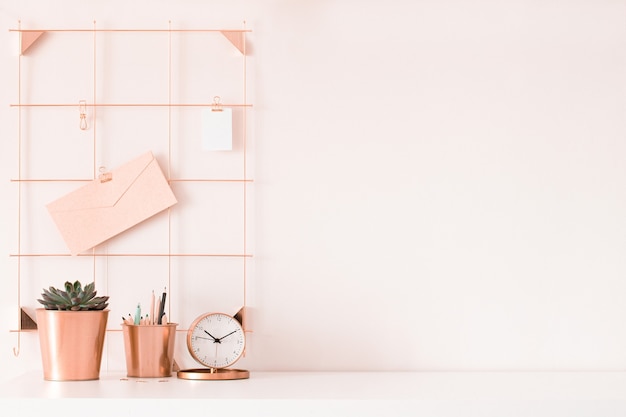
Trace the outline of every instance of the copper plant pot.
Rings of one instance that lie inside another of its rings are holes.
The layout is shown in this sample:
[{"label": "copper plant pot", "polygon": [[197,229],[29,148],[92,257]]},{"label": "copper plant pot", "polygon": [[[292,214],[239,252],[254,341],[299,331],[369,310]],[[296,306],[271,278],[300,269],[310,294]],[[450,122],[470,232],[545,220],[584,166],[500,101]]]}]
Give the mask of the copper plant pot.
[{"label": "copper plant pot", "polygon": [[89,311],[65,311],[37,309],[36,314],[43,366],[44,380],[69,381],[94,380],[99,378],[103,347],[109,310]]},{"label": "copper plant pot", "polygon": [[123,330],[127,371],[127,376],[132,377],[171,377],[174,360],[174,349],[177,323],[169,323],[162,325],[132,325],[122,324]]}]

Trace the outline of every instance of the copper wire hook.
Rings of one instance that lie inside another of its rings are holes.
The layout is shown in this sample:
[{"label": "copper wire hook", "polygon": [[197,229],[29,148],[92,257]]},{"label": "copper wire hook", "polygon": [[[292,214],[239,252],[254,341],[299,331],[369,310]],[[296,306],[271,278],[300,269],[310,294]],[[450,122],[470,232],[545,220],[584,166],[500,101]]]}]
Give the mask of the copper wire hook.
[{"label": "copper wire hook", "polygon": [[222,111],[222,107],[220,102],[221,100],[220,96],[214,96],[213,102],[213,106],[212,111]]},{"label": "copper wire hook", "polygon": [[108,182],[112,180],[112,173],[106,171],[106,167],[102,166],[99,169],[100,174],[99,177],[100,182],[103,183]]},{"label": "copper wire hook", "polygon": [[18,332],[18,334],[17,347],[13,347],[13,353],[15,357],[18,357],[20,353],[21,345],[21,333]]},{"label": "copper wire hook", "polygon": [[81,100],[79,101],[79,105],[80,121],[79,126],[81,130],[86,130],[88,126],[87,124],[86,115],[86,100]]}]

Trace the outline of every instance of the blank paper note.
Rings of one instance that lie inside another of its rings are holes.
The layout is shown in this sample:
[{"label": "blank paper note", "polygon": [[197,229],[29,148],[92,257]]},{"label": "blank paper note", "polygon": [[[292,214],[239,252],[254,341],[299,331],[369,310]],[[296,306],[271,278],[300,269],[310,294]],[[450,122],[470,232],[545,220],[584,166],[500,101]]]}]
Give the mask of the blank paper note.
[{"label": "blank paper note", "polygon": [[202,115],[202,146],[203,150],[212,151],[217,151],[232,150],[232,109],[228,108],[224,108],[219,111],[208,108],[203,110]]}]

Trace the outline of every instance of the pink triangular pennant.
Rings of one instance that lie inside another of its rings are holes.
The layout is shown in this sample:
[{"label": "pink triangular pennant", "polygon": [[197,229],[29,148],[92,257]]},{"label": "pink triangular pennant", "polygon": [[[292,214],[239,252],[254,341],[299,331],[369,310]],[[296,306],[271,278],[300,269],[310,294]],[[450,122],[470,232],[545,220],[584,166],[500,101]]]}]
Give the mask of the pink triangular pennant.
[{"label": "pink triangular pennant", "polygon": [[24,54],[27,49],[44,33],[46,33],[43,31],[31,31],[27,32],[21,32],[21,47],[20,45],[21,54]]},{"label": "pink triangular pennant", "polygon": [[243,54],[245,54],[245,48],[244,33],[240,31],[220,31],[239,51]]}]

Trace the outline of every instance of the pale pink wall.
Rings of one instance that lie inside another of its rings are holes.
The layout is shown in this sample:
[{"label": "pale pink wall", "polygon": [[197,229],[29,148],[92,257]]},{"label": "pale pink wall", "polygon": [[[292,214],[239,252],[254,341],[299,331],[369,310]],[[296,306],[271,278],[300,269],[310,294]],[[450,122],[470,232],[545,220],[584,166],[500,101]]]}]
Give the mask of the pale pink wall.
[{"label": "pale pink wall", "polygon": [[[626,317],[623,251],[626,228],[623,166],[626,102],[625,1],[375,1],[162,1],[108,2],[60,0],[53,5],[43,1],[0,2],[0,123],[2,135],[1,178],[15,177],[15,112],[7,105],[15,101],[16,61],[13,36],[7,32],[19,19],[28,27],[90,27],[94,19],[103,27],[167,27],[167,22],[188,27],[238,27],[244,19],[250,29],[249,90],[253,142],[253,246],[255,255],[248,295],[252,311],[249,353],[243,366],[256,370],[624,369],[626,344],[622,317]],[[150,145],[151,136],[160,134],[160,122],[139,124],[123,120],[103,127],[114,138],[132,131],[137,140],[102,153],[119,161]],[[16,360],[10,352],[17,336],[0,331],[0,361],[12,376],[39,367],[36,335],[22,336],[23,354]],[[6,291],[0,292],[0,330],[16,327],[14,262],[0,256]],[[10,253],[15,226],[14,186],[0,180],[1,253]],[[108,340],[107,368],[124,369],[119,345],[114,334]],[[197,298],[180,313],[190,317],[206,306]],[[52,163],[68,150],[52,148],[42,155]],[[138,288],[153,284],[129,267]],[[200,50],[184,57],[208,63],[211,58]],[[135,51],[121,43],[116,50],[131,57]],[[161,48],[147,46],[146,55]],[[117,285],[109,270],[109,286]]]}]

